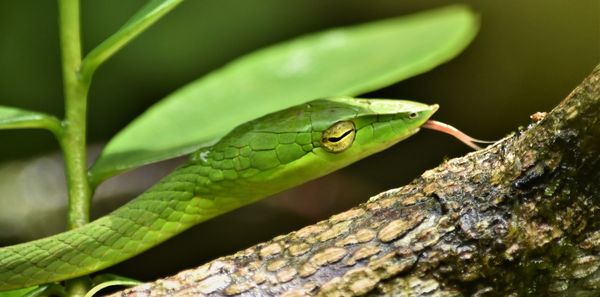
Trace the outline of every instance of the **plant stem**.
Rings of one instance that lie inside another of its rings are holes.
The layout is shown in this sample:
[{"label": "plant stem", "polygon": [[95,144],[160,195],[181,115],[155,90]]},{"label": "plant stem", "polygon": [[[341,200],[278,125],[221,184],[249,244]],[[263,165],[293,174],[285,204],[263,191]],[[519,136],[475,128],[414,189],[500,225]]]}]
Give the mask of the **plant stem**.
[{"label": "plant stem", "polygon": [[65,104],[65,118],[63,122],[64,132],[61,143],[64,153],[65,162],[69,192],[69,214],[68,225],[71,229],[79,227],[89,222],[89,214],[91,193],[88,182],[87,175],[86,152],[86,125],[88,81],[81,80],[79,74],[81,62],[81,50],[79,16],[79,0],[59,0],[60,20],[60,31],[63,67],[63,72]]},{"label": "plant stem", "polygon": [[[65,101],[65,118],[63,122],[64,132],[60,141],[64,156],[68,190],[69,196],[68,225],[70,229],[78,228],[89,222],[89,216],[91,193],[87,176],[86,137],[87,95],[89,87],[89,79],[82,79],[79,74],[81,63],[80,18],[79,0],[59,0],[59,14],[60,40],[62,56],[63,81]],[[90,287],[85,279],[75,279],[67,283],[67,295],[72,296],[84,296]]]}]

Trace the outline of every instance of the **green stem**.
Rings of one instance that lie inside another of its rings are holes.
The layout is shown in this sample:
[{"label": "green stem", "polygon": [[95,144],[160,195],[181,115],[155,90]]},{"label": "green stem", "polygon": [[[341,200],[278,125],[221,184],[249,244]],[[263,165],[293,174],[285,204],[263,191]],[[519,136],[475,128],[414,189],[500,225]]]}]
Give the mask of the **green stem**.
[{"label": "green stem", "polygon": [[[89,222],[91,192],[87,176],[86,137],[87,95],[89,87],[89,80],[81,78],[79,74],[81,63],[80,18],[79,0],[59,0],[59,12],[60,40],[62,56],[63,79],[65,102],[65,118],[63,122],[64,129],[61,140],[65,163],[69,196],[68,225],[70,229],[78,228]],[[67,282],[67,288],[68,296],[84,296],[89,289],[89,285],[86,280],[81,278]]]},{"label": "green stem", "polygon": [[69,228],[77,228],[89,222],[89,213],[91,192],[89,186],[87,177],[86,150],[86,125],[88,81],[80,79],[79,72],[81,61],[81,50],[79,16],[79,0],[59,0],[60,20],[60,31],[63,67],[63,72],[65,103],[65,119],[63,123],[64,131],[61,143],[64,153],[69,193],[69,218],[68,222]]}]

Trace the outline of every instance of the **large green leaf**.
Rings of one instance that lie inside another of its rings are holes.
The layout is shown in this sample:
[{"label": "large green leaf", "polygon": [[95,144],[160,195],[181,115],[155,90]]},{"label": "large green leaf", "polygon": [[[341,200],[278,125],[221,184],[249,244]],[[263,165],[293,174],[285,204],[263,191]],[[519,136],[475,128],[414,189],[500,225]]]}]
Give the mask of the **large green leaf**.
[{"label": "large green leaf", "polygon": [[0,106],[0,129],[15,129],[36,128],[49,130],[55,134],[59,134],[62,130],[60,121],[54,117],[46,114],[10,107]]},{"label": "large green leaf", "polygon": [[91,170],[92,181],[96,183],[115,174],[146,164],[186,154],[217,140],[237,125],[265,114],[320,97],[339,95],[355,95],[383,87],[426,71],[452,58],[465,48],[475,35],[478,27],[478,17],[465,6],[451,6],[435,10],[351,27],[334,29],[302,37],[249,54],[173,93],[152,107],[116,135],[108,144]]}]

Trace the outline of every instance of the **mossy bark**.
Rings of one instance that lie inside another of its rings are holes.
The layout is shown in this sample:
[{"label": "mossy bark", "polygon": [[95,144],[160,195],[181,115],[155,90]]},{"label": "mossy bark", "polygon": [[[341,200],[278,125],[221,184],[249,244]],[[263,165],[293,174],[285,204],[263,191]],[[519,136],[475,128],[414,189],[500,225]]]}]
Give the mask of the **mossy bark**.
[{"label": "mossy bark", "polygon": [[487,148],[446,162],[438,167],[428,171],[408,185],[377,195],[366,203],[313,225],[173,276],[119,292],[118,296],[204,295],[219,296],[549,296],[600,296],[600,66],[589,77],[543,119]]}]

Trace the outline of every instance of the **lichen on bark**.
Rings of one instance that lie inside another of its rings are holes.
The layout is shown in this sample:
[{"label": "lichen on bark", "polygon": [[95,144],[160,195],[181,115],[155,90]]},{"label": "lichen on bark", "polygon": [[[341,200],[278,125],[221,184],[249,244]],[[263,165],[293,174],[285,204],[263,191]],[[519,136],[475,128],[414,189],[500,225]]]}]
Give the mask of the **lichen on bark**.
[{"label": "lichen on bark", "polygon": [[552,111],[543,118],[486,149],[447,161],[438,167],[428,171],[408,185],[385,192],[354,208],[329,219],[187,271],[150,283],[118,292],[116,296],[208,295],[213,296],[536,296],[600,296],[600,66],[589,77]]}]

